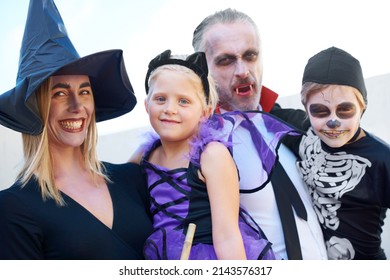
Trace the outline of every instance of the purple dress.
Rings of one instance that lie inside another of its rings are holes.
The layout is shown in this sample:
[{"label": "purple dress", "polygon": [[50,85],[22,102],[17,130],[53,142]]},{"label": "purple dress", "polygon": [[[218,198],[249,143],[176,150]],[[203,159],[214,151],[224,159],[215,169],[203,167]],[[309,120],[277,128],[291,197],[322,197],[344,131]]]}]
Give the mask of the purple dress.
[{"label": "purple dress", "polygon": [[[159,139],[152,140],[147,149],[141,163],[147,175],[148,187],[150,195],[151,209],[153,220],[154,231],[147,240],[144,247],[144,254],[146,259],[162,259],[171,260],[180,259],[187,229],[190,223],[197,224],[189,259],[198,260],[217,259],[213,245],[212,234],[211,211],[206,185],[198,176],[200,154],[206,144],[219,138],[211,126],[203,125],[201,130],[199,138],[194,140],[188,168],[179,168],[171,170],[150,163],[148,159],[152,151],[162,144]],[[240,207],[239,216],[239,227],[243,238],[247,259],[279,259],[272,250],[271,245],[260,228],[245,210]],[[220,190],[223,191],[223,185]]]}]

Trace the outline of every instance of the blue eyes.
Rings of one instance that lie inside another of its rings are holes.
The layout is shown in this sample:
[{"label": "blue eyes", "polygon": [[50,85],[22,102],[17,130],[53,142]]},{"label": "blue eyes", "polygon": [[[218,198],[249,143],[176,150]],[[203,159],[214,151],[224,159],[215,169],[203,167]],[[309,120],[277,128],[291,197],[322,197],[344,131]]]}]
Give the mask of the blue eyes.
[{"label": "blue eyes", "polygon": [[[178,100],[178,104],[182,105],[186,105],[191,103],[190,102],[188,99],[182,98]],[[165,103],[167,99],[165,97],[159,96],[155,98],[156,102],[161,103]]]},{"label": "blue eyes", "polygon": [[184,99],[180,99],[179,103],[185,105],[190,103],[188,100]]}]

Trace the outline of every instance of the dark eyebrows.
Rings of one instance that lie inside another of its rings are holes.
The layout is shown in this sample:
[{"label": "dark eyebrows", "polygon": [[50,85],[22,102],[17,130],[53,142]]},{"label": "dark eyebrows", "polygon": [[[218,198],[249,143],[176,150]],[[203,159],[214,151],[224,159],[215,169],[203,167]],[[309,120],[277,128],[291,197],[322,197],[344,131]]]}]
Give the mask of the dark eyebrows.
[{"label": "dark eyebrows", "polygon": [[247,51],[245,51],[244,55],[251,54],[259,55],[257,54],[259,54],[259,50],[254,48],[252,48],[248,49]]},{"label": "dark eyebrows", "polygon": [[91,87],[91,86],[90,82],[85,82],[81,84],[80,87],[81,88],[87,87]]},{"label": "dark eyebrows", "polygon": [[215,62],[217,62],[224,59],[236,59],[236,56],[231,54],[221,54],[223,55],[216,56],[214,59]]},{"label": "dark eyebrows", "polygon": [[55,84],[52,88],[52,90],[59,88],[63,88],[68,89],[70,88],[70,84],[62,83],[59,83]]},{"label": "dark eyebrows", "polygon": [[[55,84],[52,88],[52,90],[59,88],[67,89],[71,88],[70,84],[66,83],[59,83]],[[81,84],[80,84],[79,88],[90,87],[91,87],[91,86],[90,82],[85,82]]]}]

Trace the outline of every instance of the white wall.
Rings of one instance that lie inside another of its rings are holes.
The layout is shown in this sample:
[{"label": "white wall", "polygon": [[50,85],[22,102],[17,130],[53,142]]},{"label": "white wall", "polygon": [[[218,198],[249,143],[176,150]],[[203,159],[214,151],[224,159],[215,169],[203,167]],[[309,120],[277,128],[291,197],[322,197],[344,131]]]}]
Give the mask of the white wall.
[{"label": "white wall", "polygon": [[20,169],[23,162],[23,155],[21,134],[0,125],[0,190],[10,186],[13,182],[17,174]]},{"label": "white wall", "polygon": [[[373,133],[384,140],[390,143],[390,127],[386,111],[390,110],[390,74],[387,74],[366,79],[366,85],[368,92],[368,107],[362,120],[362,127],[368,131]],[[9,187],[14,181],[23,159],[22,151],[21,138],[20,134],[15,132],[0,125],[0,190]],[[112,134],[99,136],[98,151],[99,157],[102,160],[118,163],[127,161],[142,139],[142,135],[146,128],[138,128],[140,129],[129,130]],[[303,108],[300,102],[300,98],[297,94],[291,96],[278,98],[278,102],[285,108]],[[383,236],[383,244],[387,255],[390,259],[390,218],[386,218]]]}]

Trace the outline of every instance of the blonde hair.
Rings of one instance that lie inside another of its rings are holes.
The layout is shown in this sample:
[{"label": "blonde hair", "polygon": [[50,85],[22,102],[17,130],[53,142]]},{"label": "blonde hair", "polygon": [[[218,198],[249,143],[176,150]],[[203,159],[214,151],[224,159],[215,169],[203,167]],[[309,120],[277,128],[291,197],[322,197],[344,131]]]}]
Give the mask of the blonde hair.
[{"label": "blonde hair", "polygon": [[[55,183],[53,169],[53,161],[49,150],[48,129],[47,127],[49,115],[51,95],[49,93],[51,79],[49,78],[35,91],[35,95],[39,111],[40,112],[43,125],[43,129],[42,133],[38,135],[22,134],[24,156],[25,160],[24,166],[18,175],[18,179],[21,183],[23,188],[33,177],[37,180],[43,200],[50,199],[54,199],[57,204],[61,206],[65,205],[63,198]],[[108,177],[104,173],[104,167],[97,157],[97,130],[95,114],[92,114],[91,122],[87,130],[87,135],[85,140],[81,147],[83,157],[86,168],[89,170],[95,181],[102,177],[109,181]]]},{"label": "blonde hair", "polygon": [[[307,82],[303,84],[301,91],[301,102],[304,106],[306,109],[306,104],[309,96],[314,93],[325,90],[329,87],[334,86],[341,86],[343,85],[327,84],[320,84],[312,82]],[[353,87],[350,88],[352,88],[354,93],[357,98],[358,102],[363,112],[366,108],[366,104],[362,95],[359,90]]]},{"label": "blonde hair", "polygon": [[218,102],[218,95],[215,88],[215,83],[213,79],[209,74],[207,78],[209,83],[209,95],[207,99],[206,96],[201,79],[197,74],[190,69],[184,66],[176,64],[166,64],[168,65],[163,65],[155,69],[151,74],[148,82],[149,86],[149,91],[147,96],[146,101],[149,102],[155,81],[159,74],[164,71],[174,71],[179,72],[186,76],[193,84],[196,90],[196,93],[202,104],[202,108],[204,112],[214,112]]}]

